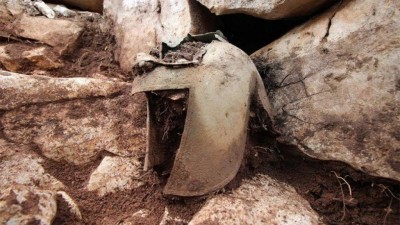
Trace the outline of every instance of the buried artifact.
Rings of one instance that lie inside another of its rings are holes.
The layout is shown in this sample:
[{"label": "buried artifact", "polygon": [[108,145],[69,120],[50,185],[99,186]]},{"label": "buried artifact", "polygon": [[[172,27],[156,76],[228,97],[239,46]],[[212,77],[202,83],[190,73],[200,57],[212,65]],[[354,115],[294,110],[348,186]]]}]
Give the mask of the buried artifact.
[{"label": "buried artifact", "polygon": [[[145,170],[173,161],[172,169],[163,193],[167,195],[178,196],[200,196],[222,188],[236,176],[244,157],[251,101],[266,110],[272,121],[272,115],[271,108],[260,76],[255,66],[249,57],[237,47],[222,41],[214,40],[199,47],[197,54],[202,52],[201,57],[194,57],[194,66],[184,60],[180,66],[176,63],[160,63],[162,56],[155,60],[153,56],[141,57],[137,65],[155,64],[151,71],[135,78],[132,93],[145,92],[148,98],[147,109],[147,145],[145,163]],[[162,142],[165,135],[157,126],[157,117],[156,109],[159,105],[152,96],[156,93],[165,93],[166,89],[174,92],[169,98],[175,100],[180,99],[187,94],[187,110],[183,130],[177,148],[176,153],[171,153]],[[175,158],[167,155],[175,154]]]}]

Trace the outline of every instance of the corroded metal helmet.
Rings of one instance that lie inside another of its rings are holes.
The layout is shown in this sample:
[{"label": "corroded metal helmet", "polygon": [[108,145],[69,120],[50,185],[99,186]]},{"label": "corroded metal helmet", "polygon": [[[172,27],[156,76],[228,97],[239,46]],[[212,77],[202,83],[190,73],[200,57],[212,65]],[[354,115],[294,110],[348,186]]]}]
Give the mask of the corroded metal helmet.
[{"label": "corroded metal helmet", "polygon": [[[160,63],[154,70],[134,79],[132,94],[140,92],[151,92],[159,90],[176,90],[185,89],[189,90],[186,118],[180,144],[175,156],[171,173],[163,192],[167,195],[180,196],[200,196],[222,188],[236,176],[244,157],[251,101],[255,99],[259,106],[265,109],[272,121],[272,111],[260,76],[255,66],[247,54],[236,47],[228,43],[215,40],[203,47],[204,53],[197,66],[172,67],[167,64]],[[153,107],[148,97],[147,142],[147,149],[145,161],[145,170],[162,163],[164,151],[159,143],[161,138],[157,136],[154,118],[150,116]],[[143,59],[154,62],[157,60]]]}]

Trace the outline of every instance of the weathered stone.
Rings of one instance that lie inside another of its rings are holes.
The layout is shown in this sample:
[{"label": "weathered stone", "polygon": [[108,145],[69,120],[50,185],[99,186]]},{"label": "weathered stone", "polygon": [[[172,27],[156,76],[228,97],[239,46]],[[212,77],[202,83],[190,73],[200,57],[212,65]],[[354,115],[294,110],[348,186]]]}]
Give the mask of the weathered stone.
[{"label": "weathered stone", "polygon": [[399,137],[400,123],[400,76],[400,2],[395,0],[379,2],[372,0],[344,1],[339,7],[335,6],[325,13],[296,28],[283,37],[265,47],[252,55],[253,59],[268,71],[265,83],[271,87],[270,97],[277,114],[276,128],[282,133],[282,141],[296,145],[307,154],[318,159],[343,161],[369,174],[400,180],[400,141]]},{"label": "weathered stone", "polygon": [[37,103],[46,103],[58,101],[92,97],[106,97],[121,91],[125,88],[129,86],[127,83],[107,81],[98,79],[88,78],[56,78],[41,76],[33,76],[25,75],[3,71],[0,70],[0,92],[2,97],[0,99],[0,110],[9,110],[14,108],[18,108],[24,105],[29,105]]},{"label": "weathered stone", "polygon": [[68,208],[73,215],[77,217],[75,218],[82,219],[82,215],[78,206],[76,203],[66,192],[62,191],[57,191],[57,198],[61,198],[67,204]]},{"label": "weathered stone", "polygon": [[118,47],[117,58],[124,70],[130,71],[136,59],[136,54],[140,52],[148,52],[160,42],[164,42],[173,45],[177,44],[189,33],[202,33],[208,31],[213,31],[210,27],[213,22],[203,10],[197,2],[188,0],[179,1],[175,0],[164,0],[160,1],[154,0],[144,1],[138,0],[120,1],[104,0],[104,12],[114,23],[114,28]]},{"label": "weathered stone", "polygon": [[38,1],[34,1],[33,4],[41,13],[42,15],[46,16],[46,17],[51,19],[55,18],[55,14],[56,15],[52,8],[50,8],[47,4],[40,0],[36,0]]},{"label": "weathered stone", "polygon": [[33,39],[47,44],[58,49],[60,53],[68,52],[72,50],[76,47],[77,41],[83,31],[84,27],[82,23],[74,21],[65,20],[61,19],[51,19],[43,17],[31,17],[24,14],[12,25],[12,30],[15,35],[20,36],[26,38]]},{"label": "weathered stone", "polygon": [[0,224],[25,225],[32,224],[51,225],[57,210],[57,205],[54,192],[50,191],[35,189],[30,187],[20,186],[15,186],[5,189],[0,189]]},{"label": "weathered stone", "polygon": [[145,129],[146,107],[144,95],[129,96],[130,86],[125,83],[120,83],[88,78],[54,78],[35,76],[27,76],[9,73],[5,76],[0,76],[0,91],[4,97],[0,99],[0,104],[5,111],[0,119],[3,128],[3,132],[6,137],[16,143],[35,144],[44,156],[57,161],[63,160],[75,164],[83,164],[95,159],[103,150],[122,156],[136,156],[143,153],[145,146]]},{"label": "weathered stone", "polygon": [[38,15],[41,13],[33,6],[33,2],[30,0],[2,0],[0,3],[0,5],[2,5],[6,6],[7,10],[13,15],[17,15],[19,14],[26,13],[29,15],[36,16],[34,15]]},{"label": "weathered stone", "polygon": [[22,59],[18,57],[19,58],[15,58],[11,56],[7,50],[7,46],[5,45],[1,46],[0,47],[0,64],[4,66],[4,68],[10,71],[18,71],[22,66]]},{"label": "weathered stone", "polygon": [[[52,52],[50,51],[49,47],[43,47],[33,48],[29,45],[23,44],[17,43],[19,44],[9,44],[0,46],[0,63],[9,71],[15,72],[20,70],[27,66],[34,66],[39,69],[50,70],[59,68],[64,65],[59,61],[57,56]],[[26,48],[25,52],[23,48]]]},{"label": "weathered stone", "polygon": [[117,191],[131,190],[140,186],[144,184],[139,180],[140,174],[140,169],[142,166],[140,162],[136,158],[130,157],[112,157],[106,156],[102,161],[93,173],[92,173],[88,182],[87,189],[90,191],[97,191],[100,197],[108,193],[113,193]]},{"label": "weathered stone", "polygon": [[142,221],[146,219],[145,218],[149,217],[150,213],[151,214],[150,210],[145,209],[141,209],[133,213],[130,217],[126,218],[118,224],[123,225],[135,225],[143,223]]},{"label": "weathered stone", "polygon": [[45,47],[40,47],[34,49],[22,52],[22,56],[23,58],[28,60],[34,64],[37,68],[47,70],[56,69],[64,66],[62,63],[58,61],[57,57],[53,54]]},{"label": "weathered stone", "polygon": [[165,207],[165,209],[163,215],[159,224],[159,225],[176,224],[188,224],[189,221],[183,219],[178,216],[171,215],[169,211],[168,207]]},{"label": "weathered stone", "polygon": [[222,1],[218,0],[197,0],[211,11],[217,15],[241,13],[270,20],[282,19],[285,18],[302,16],[309,15],[328,3],[333,2],[333,0],[267,0],[269,1],[261,0],[254,0],[250,1],[246,0],[226,0]]},{"label": "weathered stone", "polygon": [[64,185],[54,177],[47,173],[45,171],[41,164],[44,160],[34,153],[33,149],[25,145],[17,145],[6,141],[0,138],[0,157],[1,161],[0,166],[0,190],[4,190],[15,185],[22,185],[41,188],[41,189],[56,190],[63,189]]},{"label": "weathered stone", "polygon": [[72,17],[77,15],[78,14],[74,11],[69,9],[64,6],[61,5],[57,5],[52,8],[56,14],[57,16],[68,17]]},{"label": "weathered stone", "polygon": [[189,225],[204,224],[294,224],[301,224],[305,225],[318,224],[319,220],[318,214],[312,209],[307,201],[297,194],[294,188],[265,175],[258,175],[251,180],[245,180],[242,185],[231,193],[226,193],[218,195],[210,199],[203,207],[193,218],[190,222]]}]

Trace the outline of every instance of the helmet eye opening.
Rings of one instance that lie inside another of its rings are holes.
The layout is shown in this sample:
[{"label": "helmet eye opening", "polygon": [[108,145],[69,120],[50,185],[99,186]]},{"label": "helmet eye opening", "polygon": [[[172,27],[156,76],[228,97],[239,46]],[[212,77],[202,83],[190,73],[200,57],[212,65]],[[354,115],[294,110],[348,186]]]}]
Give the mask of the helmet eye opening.
[{"label": "helmet eye opening", "polygon": [[148,155],[151,165],[156,172],[163,177],[168,178],[171,171],[174,165],[175,158],[177,151],[179,148],[184,130],[186,117],[187,113],[189,93],[189,89],[175,89],[173,90],[162,90],[147,92],[146,95],[148,99],[149,110],[148,112],[149,121],[151,126],[147,129],[151,129],[149,143],[152,147],[152,152]]}]

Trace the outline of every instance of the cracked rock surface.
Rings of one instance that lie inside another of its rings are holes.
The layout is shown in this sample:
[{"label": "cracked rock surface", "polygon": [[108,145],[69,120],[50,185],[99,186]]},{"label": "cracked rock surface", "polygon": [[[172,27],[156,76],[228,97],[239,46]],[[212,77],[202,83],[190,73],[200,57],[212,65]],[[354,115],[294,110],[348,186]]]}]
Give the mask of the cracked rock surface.
[{"label": "cracked rock surface", "polygon": [[0,73],[0,90],[4,95],[2,107],[5,111],[0,119],[5,137],[15,143],[32,144],[38,147],[43,155],[56,161],[62,160],[75,164],[84,164],[96,158],[103,150],[121,156],[135,156],[139,150],[144,148],[144,144],[138,139],[144,139],[144,128],[139,126],[144,125],[145,116],[143,96],[138,95],[133,97],[128,94],[129,85],[125,83],[107,81],[90,78],[52,78],[40,76],[29,76],[6,73]]},{"label": "cracked rock surface", "polygon": [[56,197],[55,193],[51,191],[41,190],[36,189],[22,186],[15,187],[6,189],[0,189],[0,224],[6,224],[25,225],[32,224],[51,225],[54,218],[57,210]]},{"label": "cracked rock surface", "polygon": [[369,174],[400,180],[400,144],[399,133],[400,127],[399,112],[400,96],[399,92],[400,56],[400,2],[393,0],[379,2],[371,0],[342,1],[321,15],[296,28],[278,40],[266,46],[251,56],[259,64],[259,68],[265,76],[265,84],[271,88],[269,95],[277,116],[277,128],[283,135],[283,142],[297,145],[303,152],[318,159],[343,161]]},{"label": "cracked rock surface", "polygon": [[208,200],[205,205],[193,218],[190,222],[189,225],[212,224],[276,224],[280,225],[286,224],[290,225],[301,224],[307,225],[318,224],[319,218],[318,214],[311,208],[307,201],[298,195],[293,187],[278,181],[266,175],[257,175],[250,180],[246,180],[235,190],[231,193],[227,194],[221,194]]}]

